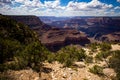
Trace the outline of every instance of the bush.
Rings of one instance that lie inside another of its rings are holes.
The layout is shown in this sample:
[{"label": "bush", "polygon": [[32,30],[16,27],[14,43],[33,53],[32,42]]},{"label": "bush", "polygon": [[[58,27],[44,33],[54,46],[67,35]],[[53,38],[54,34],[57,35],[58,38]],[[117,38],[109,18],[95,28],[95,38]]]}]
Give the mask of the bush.
[{"label": "bush", "polygon": [[54,53],[50,53],[49,55],[48,53],[47,60],[50,64],[51,63],[56,60],[56,57]]},{"label": "bush", "polygon": [[111,55],[112,51],[105,51],[107,52],[104,51],[103,53],[103,51],[99,53],[94,57],[98,60],[102,60],[106,58]]},{"label": "bush", "polygon": [[96,52],[97,51],[97,47],[100,45],[97,43],[92,43],[86,46],[91,49],[92,52]]},{"label": "bush", "polygon": [[18,62],[18,65],[23,67],[26,66],[27,68],[27,66],[33,69],[37,69],[38,70],[36,67],[42,64],[41,63],[43,60],[44,62],[44,55],[43,57],[44,53],[43,49],[44,51],[43,47],[42,47],[40,42],[34,42],[25,47],[25,49],[20,53],[15,55]]},{"label": "bush", "polygon": [[85,58],[85,62],[88,63],[93,63],[93,57],[92,56],[88,56]]},{"label": "bush", "polygon": [[100,50],[103,51],[108,51],[112,48],[110,43],[103,43],[101,44],[100,45]]},{"label": "bush", "polygon": [[84,50],[82,49],[78,50],[78,54],[77,52],[76,54],[78,61],[81,61],[86,58],[87,55],[86,55]]},{"label": "bush", "polygon": [[68,58],[66,61],[65,59],[64,66],[69,67],[73,64],[73,63],[72,59]]},{"label": "bush", "polygon": [[20,53],[21,48],[22,48],[20,43],[16,40],[4,39],[0,39],[0,62],[1,64],[7,61],[13,60],[14,55],[18,53],[19,51]]},{"label": "bush", "polygon": [[91,49],[92,52],[96,52],[98,47],[99,48],[100,48],[101,51],[108,51],[112,48],[110,43],[106,43],[105,42],[101,43],[92,43],[86,46]]},{"label": "bush", "polygon": [[104,75],[103,70],[103,68],[97,65],[95,65],[91,68],[89,68],[89,70],[91,73],[99,75],[99,76]]},{"label": "bush", "polygon": [[[73,65],[71,64],[75,61],[83,61],[81,60],[85,59],[86,55],[84,50],[82,49],[78,50],[77,48],[68,46],[63,48],[56,54],[56,60],[60,62],[60,63],[64,63],[66,67],[67,65],[67,67],[71,65]],[[69,63],[69,64],[68,65],[68,63]]]},{"label": "bush", "polygon": [[118,51],[113,51],[112,55],[110,56],[112,56],[109,60],[109,64],[111,68],[112,68],[116,71],[117,75],[116,79],[117,77],[117,80],[120,80],[120,50],[116,50]]}]

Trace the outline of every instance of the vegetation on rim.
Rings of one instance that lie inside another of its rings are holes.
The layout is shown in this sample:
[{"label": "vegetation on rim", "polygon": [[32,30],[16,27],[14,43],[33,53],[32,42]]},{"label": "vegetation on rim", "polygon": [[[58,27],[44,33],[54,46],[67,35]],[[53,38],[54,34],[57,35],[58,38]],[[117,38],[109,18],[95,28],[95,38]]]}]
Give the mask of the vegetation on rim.
[{"label": "vegetation on rim", "polygon": [[[21,23],[19,23],[13,20],[8,17],[0,15],[0,25],[1,23],[0,28],[0,71],[4,71],[10,69],[17,70],[21,69],[25,69],[25,68],[29,67],[37,71],[39,71],[41,66],[40,67],[41,63],[41,62],[45,60],[45,56],[44,54],[49,54],[49,51],[42,45],[37,37],[36,33],[34,32],[25,25]],[[44,57],[40,57],[43,56],[44,56]]]}]

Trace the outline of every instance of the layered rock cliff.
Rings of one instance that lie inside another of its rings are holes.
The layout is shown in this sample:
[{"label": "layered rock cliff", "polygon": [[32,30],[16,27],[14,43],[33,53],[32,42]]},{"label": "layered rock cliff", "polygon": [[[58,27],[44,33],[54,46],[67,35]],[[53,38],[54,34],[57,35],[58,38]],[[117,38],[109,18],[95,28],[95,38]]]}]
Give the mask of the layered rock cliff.
[{"label": "layered rock cliff", "polygon": [[42,21],[40,21],[38,17],[34,16],[9,16],[12,18],[18,21],[19,22],[21,22],[29,26],[30,27],[34,27],[37,26],[35,27],[43,25]]},{"label": "layered rock cliff", "polygon": [[76,44],[83,45],[84,46],[86,44],[90,43],[89,39],[83,34],[76,30],[72,30],[70,29],[66,30],[57,28],[53,28],[55,29],[52,29],[43,34],[41,39],[41,43],[45,44],[45,45],[49,50],[56,51],[60,49],[62,47],[67,46],[65,45]]},{"label": "layered rock cliff", "polygon": [[40,17],[34,16],[32,16],[28,15],[30,16],[24,15],[20,16],[16,15],[18,16],[15,15],[13,16],[8,16],[11,18],[19,22],[23,23],[27,25],[31,28],[35,30],[37,30],[42,29],[47,30],[51,28],[49,25],[43,23],[39,18]]},{"label": "layered rock cliff", "polygon": [[42,44],[44,44],[48,49],[52,51],[56,51],[60,49],[60,48],[70,44],[76,44],[85,45],[86,43],[90,43],[89,39],[85,36],[81,34],[81,33],[76,30],[71,29],[67,29],[53,28],[50,26],[43,23],[38,17],[34,16],[9,16],[19,22],[21,22],[29,26],[29,27],[37,32],[39,36],[39,38]]}]

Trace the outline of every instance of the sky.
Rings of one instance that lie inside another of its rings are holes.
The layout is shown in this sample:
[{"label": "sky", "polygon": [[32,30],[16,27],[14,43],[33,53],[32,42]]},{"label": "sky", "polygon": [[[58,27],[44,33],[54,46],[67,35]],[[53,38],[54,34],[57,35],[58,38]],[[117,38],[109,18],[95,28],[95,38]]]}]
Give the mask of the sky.
[{"label": "sky", "polygon": [[59,16],[57,17],[62,16],[120,16],[120,0],[0,0],[0,14],[9,15],[28,15],[45,16]]}]

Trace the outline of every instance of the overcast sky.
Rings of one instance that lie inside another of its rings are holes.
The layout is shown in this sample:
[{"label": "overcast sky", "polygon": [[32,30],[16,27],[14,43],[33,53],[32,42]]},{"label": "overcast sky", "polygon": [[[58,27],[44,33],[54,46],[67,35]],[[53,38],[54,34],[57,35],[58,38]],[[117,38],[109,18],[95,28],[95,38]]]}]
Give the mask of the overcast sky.
[{"label": "overcast sky", "polygon": [[120,16],[120,0],[0,0],[0,12],[1,14],[10,15],[28,15],[45,16]]}]

